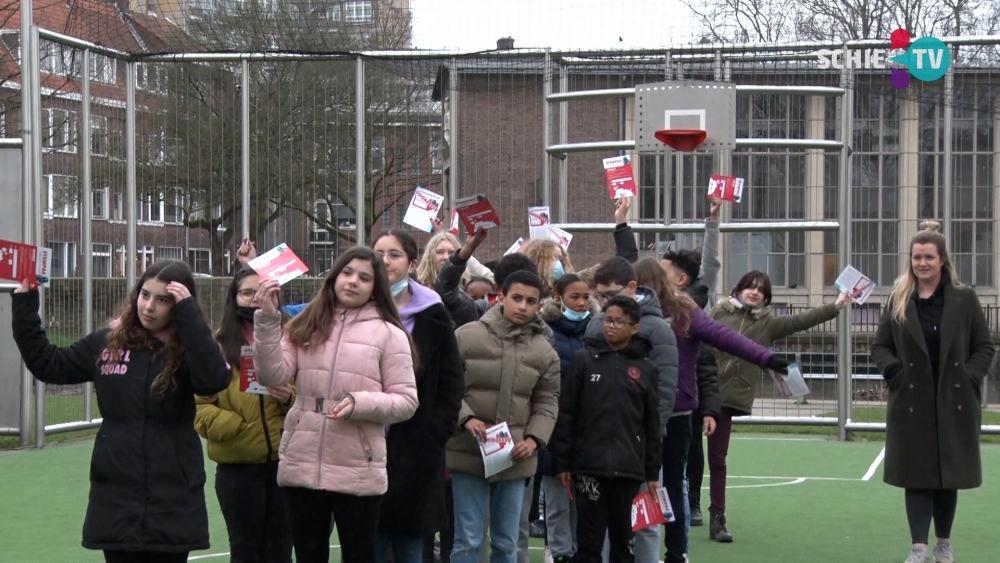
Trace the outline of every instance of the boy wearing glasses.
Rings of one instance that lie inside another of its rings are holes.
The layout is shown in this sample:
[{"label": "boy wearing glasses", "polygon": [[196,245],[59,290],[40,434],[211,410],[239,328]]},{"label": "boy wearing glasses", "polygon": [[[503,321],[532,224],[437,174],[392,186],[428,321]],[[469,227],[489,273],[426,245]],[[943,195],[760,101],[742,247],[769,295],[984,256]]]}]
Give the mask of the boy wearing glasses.
[{"label": "boy wearing glasses", "polygon": [[635,299],[624,296],[615,296],[608,299],[600,319],[602,336],[586,338],[584,347],[575,354],[570,374],[563,383],[557,423],[551,442],[557,478],[573,493],[578,511],[576,563],[600,563],[606,532],[610,543],[610,563],[634,563],[634,536],[631,525],[632,503],[644,482],[652,490],[658,487],[661,453],[660,421],[658,416],[657,367],[647,358],[650,348],[649,341],[637,336],[641,328],[641,307]]}]

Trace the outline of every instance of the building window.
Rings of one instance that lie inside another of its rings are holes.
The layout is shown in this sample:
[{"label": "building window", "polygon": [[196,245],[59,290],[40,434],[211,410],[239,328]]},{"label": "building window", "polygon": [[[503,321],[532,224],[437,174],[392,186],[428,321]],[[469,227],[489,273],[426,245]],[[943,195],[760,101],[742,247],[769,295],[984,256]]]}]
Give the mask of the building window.
[{"label": "building window", "polygon": [[162,69],[154,64],[146,63],[136,63],[135,73],[136,89],[156,93],[164,92],[165,88],[165,82]]},{"label": "building window", "polygon": [[408,207],[408,202],[401,202],[396,204],[396,227],[401,229],[405,229],[405,225],[403,221]]},{"label": "building window", "polygon": [[340,2],[336,2],[331,5],[324,3],[313,7],[314,12],[320,20],[335,22],[340,22],[342,18],[342,11]]},{"label": "building window", "polygon": [[[677,217],[675,204],[677,199],[675,189],[663,189],[667,185],[666,160],[663,155],[639,155],[639,170],[637,180],[639,192],[639,216],[641,222],[663,222],[666,209],[664,194],[668,194],[670,198],[671,220]],[[640,249],[653,250],[661,254],[673,238],[673,234],[659,235],[652,233],[640,233],[639,238]],[[669,186],[673,188],[675,184],[671,175]],[[660,241],[659,247],[656,241]]]},{"label": "building window", "polygon": [[[171,224],[184,224],[184,196],[176,191],[175,191],[164,196],[163,209],[163,222]],[[179,260],[182,258],[176,258]]]},{"label": "building window", "polygon": [[51,266],[52,277],[70,277],[75,275],[76,271],[76,242],[50,242],[46,244],[52,251],[52,268]]},{"label": "building window", "polygon": [[0,38],[11,55],[17,65],[20,66],[20,58],[21,54],[20,43],[20,34],[18,31],[8,30],[0,31]]},{"label": "building window", "polygon": [[[953,108],[952,221],[951,232],[946,234],[957,273],[963,283],[975,286],[994,287],[995,272],[993,235],[994,229],[994,143],[995,97],[986,86],[955,86]],[[944,193],[943,146],[943,94],[941,88],[923,84],[920,100],[919,182],[918,203],[919,219],[941,219]]]},{"label": "building window", "polygon": [[108,188],[97,188],[92,190],[92,219],[107,219],[108,203]]},{"label": "building window", "polygon": [[92,243],[92,265],[94,277],[111,277],[111,245],[106,243]]},{"label": "building window", "polygon": [[406,173],[407,169],[407,152],[403,149],[395,149],[393,152],[393,161],[395,174],[401,175]]},{"label": "building window", "polygon": [[372,170],[375,172],[381,172],[385,165],[385,142],[384,137],[378,135],[373,137],[372,142]]},{"label": "building window", "polygon": [[193,273],[198,274],[211,275],[211,251],[208,249],[193,249],[188,249],[188,261]]},{"label": "building window", "polygon": [[45,132],[42,141],[43,148],[72,153],[76,153],[77,123],[76,112],[53,108],[45,108],[42,114],[42,126]]},{"label": "building window", "polygon": [[106,84],[116,84],[116,61],[108,56],[91,53],[89,61],[90,71],[90,78],[94,81]]},{"label": "building window", "polygon": [[113,199],[114,203],[112,213],[112,219],[121,221],[125,220],[123,212],[124,208],[123,203],[123,193],[114,193]]},{"label": "building window", "polygon": [[77,50],[67,47],[45,40],[40,40],[40,67],[43,72],[50,74],[71,77],[79,76],[80,64],[80,59],[77,55]]},{"label": "building window", "polygon": [[169,247],[161,246],[158,250],[157,260],[183,260],[183,249],[180,247]]},{"label": "building window", "polygon": [[381,231],[386,232],[393,228],[392,215],[392,206],[387,206],[383,208],[381,215],[381,225],[382,223]]},{"label": "building window", "polygon": [[349,23],[369,23],[373,22],[373,10],[371,0],[350,0],[345,3],[345,21]]},{"label": "building window", "polygon": [[154,261],[154,250],[152,246],[140,246],[137,250],[138,267],[140,271],[145,271]]},{"label": "building window", "polygon": [[79,186],[76,177],[61,175],[46,175],[47,189],[43,195],[46,199],[45,204],[46,213],[50,216],[59,217],[76,218],[78,213]]},{"label": "building window", "polygon": [[443,166],[443,144],[441,131],[435,129],[430,132],[429,137],[429,158],[431,165],[431,169],[432,173],[441,173]]},{"label": "building window", "polygon": [[411,154],[408,167],[408,172],[413,175],[419,175],[421,170],[421,151],[418,149],[414,149]]},{"label": "building window", "polygon": [[107,117],[101,116],[92,116],[90,120],[91,124],[91,153],[95,156],[106,156],[108,153],[108,121]]},{"label": "building window", "polygon": [[[733,176],[744,178],[751,189],[745,191],[742,204],[731,207],[735,221],[779,221],[804,219],[806,214],[805,195],[805,153],[800,151],[751,149],[733,151]],[[734,233],[729,240],[730,286],[734,285],[748,270],[759,270],[768,274],[774,286],[792,287],[804,285],[806,268],[805,245],[805,232],[777,232],[773,233]],[[736,137],[802,139],[805,132],[805,98],[801,96],[767,95],[756,95],[737,98]]]}]

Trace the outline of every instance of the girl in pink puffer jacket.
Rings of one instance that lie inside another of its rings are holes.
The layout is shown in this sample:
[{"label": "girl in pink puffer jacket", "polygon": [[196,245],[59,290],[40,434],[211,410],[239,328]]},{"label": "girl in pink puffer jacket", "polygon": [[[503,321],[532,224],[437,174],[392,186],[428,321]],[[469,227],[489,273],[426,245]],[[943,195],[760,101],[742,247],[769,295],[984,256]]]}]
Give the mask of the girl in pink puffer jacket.
[{"label": "girl in pink puffer jacket", "polygon": [[295,379],[297,397],[286,417],[279,451],[278,482],[287,495],[296,560],[303,563],[328,562],[331,516],[337,525],[344,563],[375,561],[374,543],[382,494],[387,490],[385,426],[410,419],[418,405],[414,371],[417,356],[393,302],[384,263],[368,247],[353,247],[337,260],[317,294],[303,311],[286,325],[284,338],[281,333],[281,317],[277,307],[278,284],[273,280],[262,281],[257,298],[261,306],[254,319],[254,361],[260,383],[267,386],[281,385]]}]

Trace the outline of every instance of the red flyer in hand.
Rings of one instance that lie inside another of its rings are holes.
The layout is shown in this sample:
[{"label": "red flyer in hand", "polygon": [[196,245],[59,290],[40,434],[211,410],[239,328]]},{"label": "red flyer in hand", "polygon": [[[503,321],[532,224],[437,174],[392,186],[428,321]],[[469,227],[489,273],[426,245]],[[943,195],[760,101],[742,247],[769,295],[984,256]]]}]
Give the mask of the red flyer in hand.
[{"label": "red flyer in hand", "polygon": [[34,289],[41,284],[48,287],[51,256],[51,252],[47,249],[12,241],[0,240],[0,280],[18,283],[26,279],[29,281],[29,288]]},{"label": "red flyer in hand", "polygon": [[464,224],[469,235],[473,234],[479,229],[487,230],[500,226],[501,224],[499,217],[495,210],[487,198],[481,195],[476,195],[460,199],[455,202],[455,208],[460,218]]},{"label": "red flyer in hand", "polygon": [[457,236],[459,235],[459,226],[460,222],[459,215],[457,210],[453,210],[451,214],[451,219],[449,231],[452,235]]},{"label": "red flyer in hand", "polygon": [[744,179],[735,177],[712,174],[710,179],[707,197],[710,199],[718,197],[725,201],[733,203],[737,203],[741,202],[744,185]]},{"label": "red flyer in hand", "polygon": [[632,167],[631,160],[628,156],[605,158],[603,162],[606,173],[606,177],[609,193],[611,199],[618,199],[622,197],[633,197],[638,194]]},{"label": "red flyer in hand", "polygon": [[264,254],[253,259],[248,264],[261,278],[274,279],[281,285],[307,272],[308,268],[284,242]]},{"label": "red flyer in hand", "polygon": [[241,346],[240,369],[240,391],[246,393],[269,395],[267,388],[260,384],[257,377],[253,359],[253,351],[252,346]]},{"label": "red flyer in hand", "polygon": [[656,490],[655,494],[647,490],[642,492],[634,498],[632,512],[632,531],[636,532],[642,529],[671,522],[675,520],[666,490],[661,487]]}]

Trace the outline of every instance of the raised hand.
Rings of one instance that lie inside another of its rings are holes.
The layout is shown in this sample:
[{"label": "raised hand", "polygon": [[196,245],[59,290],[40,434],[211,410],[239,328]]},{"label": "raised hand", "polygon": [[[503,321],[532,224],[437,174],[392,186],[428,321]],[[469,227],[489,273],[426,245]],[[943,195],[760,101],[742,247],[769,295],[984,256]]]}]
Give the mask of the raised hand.
[{"label": "raised hand", "polygon": [[710,208],[710,221],[719,221],[719,214],[723,201],[721,197],[716,196],[712,198]]},{"label": "raised hand", "polygon": [[174,298],[174,302],[177,303],[191,296],[190,292],[186,286],[178,282],[170,282],[166,288],[167,292]]},{"label": "raised hand", "polygon": [[836,306],[838,310],[845,308],[851,304],[851,299],[850,295],[846,292],[839,293],[840,294],[835,302],[835,306]]},{"label": "raised hand", "polygon": [[248,263],[255,258],[257,255],[254,243],[248,238],[244,238],[240,246],[237,251],[237,260],[241,267],[247,267]]},{"label": "raised hand", "polygon": [[632,197],[620,197],[615,202],[615,223],[618,224],[626,223],[631,205],[632,201]]},{"label": "raised hand", "polygon": [[13,293],[17,294],[18,293],[27,293],[30,289],[30,285],[28,280],[24,278],[18,286],[18,287],[13,290]]},{"label": "raised hand", "polygon": [[280,287],[275,279],[265,279],[261,281],[256,294],[256,299],[260,306],[261,311],[269,314],[278,312],[278,295]]}]

